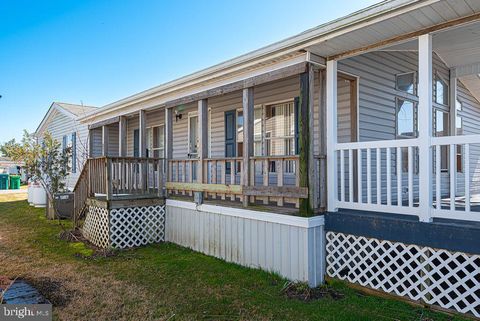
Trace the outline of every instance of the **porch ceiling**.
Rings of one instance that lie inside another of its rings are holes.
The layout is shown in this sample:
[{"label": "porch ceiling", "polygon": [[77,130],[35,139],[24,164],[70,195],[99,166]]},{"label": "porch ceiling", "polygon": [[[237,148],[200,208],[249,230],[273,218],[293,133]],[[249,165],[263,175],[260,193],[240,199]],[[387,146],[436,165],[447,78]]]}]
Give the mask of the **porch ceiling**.
[{"label": "porch ceiling", "polygon": [[[479,68],[472,68],[472,70],[480,70],[480,22],[476,22],[433,34],[433,50],[444,62],[450,68],[455,68],[479,64]],[[472,74],[459,76],[459,79],[480,102],[480,79],[477,72],[472,72]],[[408,42],[392,46],[382,50],[395,51],[417,51],[417,41],[413,40]]]},{"label": "porch ceiling", "polygon": [[[366,26],[338,36],[326,39],[307,48],[310,51],[323,57],[329,57],[341,55],[343,53],[351,52],[355,48],[359,49],[378,44],[386,43],[391,40],[401,36],[446,23],[450,21],[468,17],[480,13],[480,1],[476,0],[442,0],[438,1],[424,1],[425,5],[416,9],[375,22],[371,23]],[[477,42],[480,40],[477,34]],[[454,34],[452,39],[456,39]],[[456,54],[452,52],[452,57]]]}]

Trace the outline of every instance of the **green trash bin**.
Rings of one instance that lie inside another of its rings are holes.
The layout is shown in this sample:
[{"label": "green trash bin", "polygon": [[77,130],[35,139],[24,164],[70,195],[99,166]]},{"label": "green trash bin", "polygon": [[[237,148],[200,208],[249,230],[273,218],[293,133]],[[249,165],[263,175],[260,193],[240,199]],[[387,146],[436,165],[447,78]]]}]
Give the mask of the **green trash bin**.
[{"label": "green trash bin", "polygon": [[0,174],[0,190],[7,190],[9,187],[9,175],[7,174]]},{"label": "green trash bin", "polygon": [[10,184],[9,188],[12,189],[20,189],[20,176],[18,175],[10,175]]}]

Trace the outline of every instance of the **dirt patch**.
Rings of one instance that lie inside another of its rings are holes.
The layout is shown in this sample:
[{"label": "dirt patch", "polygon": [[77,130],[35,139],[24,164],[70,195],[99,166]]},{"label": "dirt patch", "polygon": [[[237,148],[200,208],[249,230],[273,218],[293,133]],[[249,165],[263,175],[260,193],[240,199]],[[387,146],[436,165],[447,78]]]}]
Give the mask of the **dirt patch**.
[{"label": "dirt patch", "polygon": [[5,276],[0,276],[0,291],[7,289],[11,284],[14,281]]},{"label": "dirt patch", "polygon": [[30,278],[25,280],[37,289],[41,295],[42,295],[51,302],[53,306],[58,307],[62,307],[67,305],[75,296],[76,292],[72,290],[65,287],[62,281],[54,279],[47,277],[42,277],[38,278]]},{"label": "dirt patch", "polygon": [[62,231],[59,235],[59,239],[69,242],[80,242],[84,244],[87,248],[93,251],[91,255],[85,255],[81,253],[77,253],[73,256],[80,258],[85,259],[92,259],[110,257],[117,255],[118,251],[111,249],[106,249],[98,247],[92,243],[82,235],[81,231],[77,229],[72,230],[66,230]]},{"label": "dirt patch", "polygon": [[295,299],[303,301],[311,301],[320,299],[328,297],[335,300],[339,300],[344,298],[344,294],[337,291],[327,285],[320,286],[315,288],[310,288],[306,283],[296,282],[287,282],[282,289],[282,293],[291,299]]}]

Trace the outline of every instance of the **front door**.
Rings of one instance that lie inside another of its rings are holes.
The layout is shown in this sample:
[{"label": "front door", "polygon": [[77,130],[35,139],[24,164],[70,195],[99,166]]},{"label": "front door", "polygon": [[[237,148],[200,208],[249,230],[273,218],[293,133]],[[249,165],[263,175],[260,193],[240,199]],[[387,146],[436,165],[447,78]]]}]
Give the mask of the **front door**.
[{"label": "front door", "polygon": [[[237,111],[234,110],[225,112],[225,157],[236,157],[236,112]],[[226,174],[230,174],[231,168],[231,164],[227,162],[226,167]]]}]

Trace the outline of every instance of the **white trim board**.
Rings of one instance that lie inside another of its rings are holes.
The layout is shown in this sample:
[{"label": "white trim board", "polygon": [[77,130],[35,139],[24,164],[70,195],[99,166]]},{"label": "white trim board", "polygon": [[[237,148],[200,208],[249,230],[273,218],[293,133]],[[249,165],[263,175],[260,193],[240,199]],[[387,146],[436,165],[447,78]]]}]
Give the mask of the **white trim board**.
[{"label": "white trim board", "polygon": [[289,215],[276,214],[274,213],[257,211],[246,209],[242,209],[205,204],[197,205],[196,203],[190,202],[166,199],[166,205],[169,206],[193,210],[218,214],[243,218],[280,224],[305,228],[311,228],[324,225],[324,216],[317,216],[308,218]]}]

